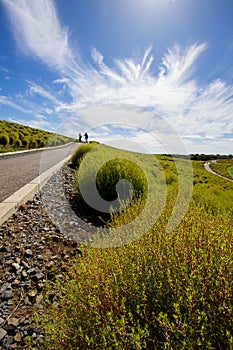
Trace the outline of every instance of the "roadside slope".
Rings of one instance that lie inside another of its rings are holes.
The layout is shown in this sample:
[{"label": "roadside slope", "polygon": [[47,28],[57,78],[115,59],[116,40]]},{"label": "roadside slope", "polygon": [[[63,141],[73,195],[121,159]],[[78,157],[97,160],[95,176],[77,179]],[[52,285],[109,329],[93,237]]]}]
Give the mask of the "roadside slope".
[{"label": "roadside slope", "polygon": [[213,170],[212,169],[210,166],[210,162],[206,162],[205,164],[204,162],[204,168],[209,172],[226,180],[230,180],[229,181],[233,182],[233,180],[224,176],[223,176],[219,174]]}]

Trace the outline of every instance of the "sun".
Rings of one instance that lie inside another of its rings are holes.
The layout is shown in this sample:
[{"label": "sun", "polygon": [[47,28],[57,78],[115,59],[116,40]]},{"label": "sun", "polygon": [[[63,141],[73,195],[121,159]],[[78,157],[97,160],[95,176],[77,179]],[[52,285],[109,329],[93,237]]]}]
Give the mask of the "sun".
[{"label": "sun", "polygon": [[124,7],[128,9],[127,10],[133,14],[136,14],[142,17],[159,17],[159,16],[167,13],[172,11],[172,9],[176,0],[124,0]]}]

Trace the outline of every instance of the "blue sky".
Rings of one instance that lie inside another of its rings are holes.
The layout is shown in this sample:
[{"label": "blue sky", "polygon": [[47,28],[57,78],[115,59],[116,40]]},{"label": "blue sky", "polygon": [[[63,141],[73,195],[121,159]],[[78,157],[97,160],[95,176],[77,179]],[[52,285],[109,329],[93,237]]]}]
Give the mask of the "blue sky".
[{"label": "blue sky", "polygon": [[[40,128],[69,134],[75,136],[80,132],[88,131],[91,139],[128,148],[158,153],[167,151],[173,153],[187,151],[187,153],[233,153],[233,0],[48,0],[0,0],[0,119],[22,123]],[[161,131],[161,125],[166,125],[165,129]]]}]

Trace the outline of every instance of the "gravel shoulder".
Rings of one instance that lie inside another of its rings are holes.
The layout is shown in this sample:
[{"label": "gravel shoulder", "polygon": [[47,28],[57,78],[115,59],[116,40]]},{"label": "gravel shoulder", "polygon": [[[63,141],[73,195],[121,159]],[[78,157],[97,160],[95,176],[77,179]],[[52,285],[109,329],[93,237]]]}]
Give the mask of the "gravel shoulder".
[{"label": "gravel shoulder", "polygon": [[[4,223],[0,228],[0,349],[30,349],[27,345],[27,340],[30,336],[34,340],[34,344],[39,344],[43,335],[40,330],[36,326],[33,319],[34,312],[43,312],[43,307],[41,302],[45,285],[47,281],[55,281],[57,278],[62,280],[70,266],[73,257],[77,256],[81,259],[84,252],[80,250],[79,244],[82,240],[82,234],[95,231],[102,222],[97,216],[91,214],[77,199],[77,195],[74,185],[75,180],[74,175],[74,171],[70,165],[66,164],[58,173],[51,178],[44,188],[46,192],[51,194],[57,192],[57,184],[62,177],[62,186],[64,190],[67,202],[71,205],[72,209],[80,220],[80,227],[74,227],[72,231],[80,232],[80,238],[79,242],[63,232],[60,227],[55,225],[43,203],[44,203],[41,193],[35,196],[33,200],[28,202],[20,207],[20,210]],[[52,292],[48,297],[52,300],[54,296]],[[33,349],[37,349],[37,345],[33,345]],[[68,216],[65,220],[69,221]],[[70,220],[69,224],[73,224]]]}]

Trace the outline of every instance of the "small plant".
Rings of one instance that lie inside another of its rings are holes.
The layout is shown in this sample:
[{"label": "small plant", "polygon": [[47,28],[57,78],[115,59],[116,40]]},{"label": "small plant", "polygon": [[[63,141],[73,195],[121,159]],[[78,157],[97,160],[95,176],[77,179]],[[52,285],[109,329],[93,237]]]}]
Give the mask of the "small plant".
[{"label": "small plant", "polygon": [[[172,204],[176,202],[177,188],[176,167],[173,160],[162,157],[161,162],[167,181],[171,175],[173,180],[166,183],[167,191],[167,201],[159,218],[145,235],[131,243],[113,248],[93,248],[86,246],[80,246],[85,252],[84,257],[75,259],[63,282],[50,283],[45,296],[43,315],[38,315],[38,323],[43,327],[45,334],[45,342],[40,349],[99,349],[125,349],[129,350],[152,349],[202,349],[233,349],[232,325],[233,321],[232,250],[233,184],[205,171],[203,162],[193,162],[194,177],[196,180],[189,209],[179,226],[170,234],[166,233],[165,228],[172,209]],[[127,207],[112,218],[107,235],[111,234],[111,230],[131,221],[132,212],[140,212],[140,203],[135,201],[132,207]],[[104,177],[111,173],[108,166],[117,167],[117,159],[105,165],[102,170],[100,190],[104,183]],[[144,164],[148,161],[153,170],[152,176],[157,176],[157,169],[154,165],[152,156],[147,155]],[[56,292],[52,303],[47,296],[51,289]],[[96,158],[95,156],[96,148],[93,152],[93,163],[87,162],[93,169]],[[107,154],[111,153],[111,148],[102,148]],[[140,227],[140,222],[135,229],[135,234]]]},{"label": "small plant", "polygon": [[16,139],[15,141],[15,145],[17,149],[18,148],[22,147],[22,143],[20,139]]},{"label": "small plant", "polygon": [[30,148],[37,148],[38,146],[37,141],[36,140],[32,138],[30,141]]},{"label": "small plant", "polygon": [[5,146],[7,146],[9,143],[9,137],[7,133],[1,133],[0,136],[0,145]]},{"label": "small plant", "polygon": [[14,146],[15,144],[16,139],[18,139],[18,134],[16,133],[10,133],[9,138],[9,144],[10,146]]},{"label": "small plant", "polygon": [[22,140],[22,145],[24,148],[28,148],[29,146],[30,141],[29,138],[24,137]]},{"label": "small plant", "polygon": [[96,143],[90,143],[88,144],[84,144],[77,148],[75,152],[73,154],[71,158],[71,161],[74,167],[78,167],[80,164],[82,160],[86,153],[93,149],[96,145]]},{"label": "small plant", "polygon": [[132,189],[135,197],[139,197],[145,195],[147,188],[147,181],[145,176],[141,169],[134,163],[126,159],[117,158],[112,160],[111,160],[104,164],[97,174],[96,181],[97,189],[99,193],[102,198],[108,201],[112,201],[117,198],[117,194],[116,189],[117,185],[121,180],[121,190],[124,197],[129,197],[130,193],[127,192]]}]

